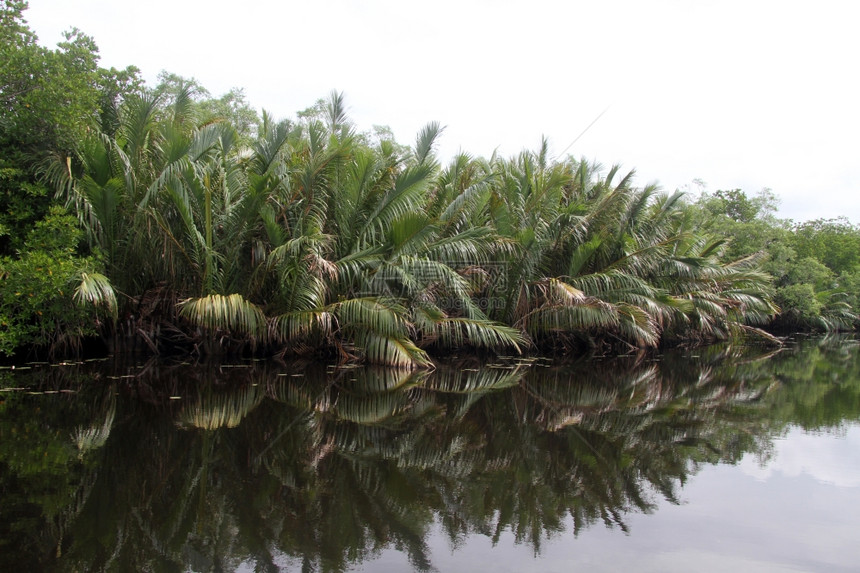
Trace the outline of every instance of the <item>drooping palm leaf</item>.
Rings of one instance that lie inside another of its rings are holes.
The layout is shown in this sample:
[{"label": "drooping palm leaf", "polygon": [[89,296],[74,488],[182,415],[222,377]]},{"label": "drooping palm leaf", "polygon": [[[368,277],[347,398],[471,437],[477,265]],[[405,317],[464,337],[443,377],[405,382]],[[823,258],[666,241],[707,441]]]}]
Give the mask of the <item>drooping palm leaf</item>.
[{"label": "drooping palm leaf", "polygon": [[106,308],[111,316],[116,317],[118,307],[115,293],[109,279],[104,275],[97,273],[90,273],[82,272],[80,276],[80,282],[75,289],[74,298],[77,303],[81,305],[91,305],[98,308]]},{"label": "drooping palm leaf", "polygon": [[346,300],[334,304],[330,307],[337,318],[339,328],[346,337],[353,340],[371,363],[382,364],[400,367],[427,366],[431,363],[425,352],[417,347],[409,336],[410,325],[406,309],[391,299],[372,297],[365,297]]},{"label": "drooping palm leaf", "polygon": [[262,310],[239,294],[234,293],[230,295],[211,294],[203,297],[187,299],[178,304],[181,315],[193,324],[213,332],[222,331],[239,333],[259,339],[264,338],[266,333],[266,321]]}]

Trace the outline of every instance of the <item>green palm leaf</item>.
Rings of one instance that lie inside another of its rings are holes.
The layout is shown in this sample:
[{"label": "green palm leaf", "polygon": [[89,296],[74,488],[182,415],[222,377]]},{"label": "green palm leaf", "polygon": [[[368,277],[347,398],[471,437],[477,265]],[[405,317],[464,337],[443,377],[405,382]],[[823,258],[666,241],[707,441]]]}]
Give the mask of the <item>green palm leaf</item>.
[{"label": "green palm leaf", "polygon": [[118,307],[115,293],[109,279],[103,275],[98,273],[90,273],[82,272],[80,276],[80,282],[75,289],[74,298],[77,303],[81,305],[89,304],[95,307],[103,307],[107,309],[112,316],[116,317]]},{"label": "green palm leaf", "polygon": [[337,318],[339,327],[345,336],[353,341],[371,363],[400,367],[429,366],[430,361],[425,352],[417,347],[409,337],[408,332],[411,325],[407,320],[407,312],[404,307],[390,299],[370,297],[345,300],[334,304],[330,307]]},{"label": "green palm leaf", "polygon": [[213,332],[222,331],[239,333],[260,339],[264,338],[266,333],[266,321],[262,310],[239,294],[223,295],[214,294],[202,297],[187,299],[178,304],[181,315],[193,324]]}]

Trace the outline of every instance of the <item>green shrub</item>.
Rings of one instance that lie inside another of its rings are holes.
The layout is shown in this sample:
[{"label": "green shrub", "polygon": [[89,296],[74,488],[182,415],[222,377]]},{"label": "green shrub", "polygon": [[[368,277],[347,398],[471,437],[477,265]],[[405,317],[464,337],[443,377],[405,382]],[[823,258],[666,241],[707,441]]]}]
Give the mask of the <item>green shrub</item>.
[{"label": "green shrub", "polygon": [[0,258],[0,352],[10,355],[27,346],[58,348],[75,348],[83,337],[96,334],[100,318],[105,313],[96,306],[80,304],[76,299],[76,290],[89,275],[96,274],[93,259],[77,257],[74,253],[81,235],[74,218],[66,214],[61,208],[55,207],[29,234],[24,248],[17,258],[7,257]]},{"label": "green shrub", "polygon": [[786,326],[799,327],[797,326],[814,327],[820,322],[822,307],[816,296],[813,286],[808,283],[797,283],[775,289],[775,301],[781,308],[779,322]]}]

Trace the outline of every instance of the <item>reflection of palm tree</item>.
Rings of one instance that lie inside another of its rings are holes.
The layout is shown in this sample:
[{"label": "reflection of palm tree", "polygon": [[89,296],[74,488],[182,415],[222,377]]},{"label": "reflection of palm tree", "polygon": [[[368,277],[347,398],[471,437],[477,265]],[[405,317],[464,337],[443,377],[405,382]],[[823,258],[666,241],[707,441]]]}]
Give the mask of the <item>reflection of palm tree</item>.
[{"label": "reflection of palm tree", "polygon": [[[797,372],[794,380],[787,369],[792,361],[808,362],[826,351],[817,349],[792,358],[793,348],[762,361],[742,357],[738,347],[722,346],[700,351],[697,358],[664,354],[658,362],[629,359],[532,368],[499,362],[495,368],[439,367],[434,372],[378,371],[372,369],[252,366],[241,368],[150,369],[139,382],[159,383],[179,394],[218,380],[218,388],[190,394],[200,400],[164,401],[171,414],[140,402],[99,401],[90,428],[100,428],[114,409],[112,429],[103,445],[83,455],[78,495],[53,528],[43,528],[53,547],[63,547],[60,566],[85,570],[151,570],[232,568],[245,561],[271,571],[289,559],[310,569],[340,572],[391,547],[404,551],[418,570],[432,568],[426,535],[437,522],[455,545],[470,535],[485,535],[499,544],[507,533],[539,551],[545,539],[562,533],[571,519],[574,534],[597,522],[626,530],[627,513],[652,511],[656,495],[676,503],[679,488],[702,462],[737,459],[746,451],[766,452],[770,432],[783,430],[785,418],[768,422],[762,415],[791,407],[780,398],[789,395],[809,422],[828,413],[833,398],[856,406],[857,353],[824,369]],[[173,419],[193,419],[206,428],[177,432]],[[775,391],[773,371],[779,372],[783,389]],[[812,375],[823,375],[821,383],[809,382]],[[847,380],[835,386],[831,374]],[[73,450],[64,431],[63,444]]]},{"label": "reflection of palm tree", "polygon": [[72,435],[72,439],[82,456],[92,450],[102,447],[108,440],[114,422],[116,410],[116,402],[113,388],[110,388],[107,398],[103,400],[102,405],[100,409],[104,411],[104,419],[98,422],[94,422],[85,427],[81,426],[76,428]]},{"label": "reflection of palm tree", "polygon": [[211,386],[198,389],[198,396],[195,403],[185,405],[178,421],[179,427],[192,427],[207,430],[213,430],[224,427],[231,428],[237,427],[244,417],[260,404],[265,394],[265,387],[257,383],[250,383],[243,388],[227,392],[218,392],[213,390]]}]

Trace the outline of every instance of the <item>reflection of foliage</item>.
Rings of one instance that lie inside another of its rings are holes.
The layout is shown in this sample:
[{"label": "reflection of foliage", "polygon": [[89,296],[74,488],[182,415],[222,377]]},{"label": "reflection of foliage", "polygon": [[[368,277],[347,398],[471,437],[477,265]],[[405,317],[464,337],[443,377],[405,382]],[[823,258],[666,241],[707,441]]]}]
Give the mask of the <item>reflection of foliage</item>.
[{"label": "reflection of foliage", "polygon": [[208,430],[213,430],[224,427],[231,428],[238,426],[244,417],[258,405],[264,396],[264,388],[257,383],[252,383],[243,388],[233,389],[228,392],[213,392],[211,386],[201,389],[195,402],[183,410],[179,417],[179,427],[191,427]]},{"label": "reflection of foliage", "polygon": [[[564,532],[571,517],[575,534],[597,522],[626,531],[627,513],[653,511],[657,495],[674,502],[680,488],[702,463],[735,462],[747,451],[766,458],[773,437],[790,423],[817,430],[860,418],[860,359],[852,342],[825,340],[791,346],[773,355],[730,346],[708,347],[694,356],[666,353],[657,361],[628,358],[564,365],[520,361],[476,367],[468,362],[439,366],[435,372],[252,363],[237,366],[103,365],[98,375],[119,380],[95,395],[78,381],[90,375],[86,366],[49,370],[37,390],[57,391],[64,376],[80,395],[31,396],[11,391],[0,406],[0,485],[4,494],[0,542],[17,547],[15,561],[0,561],[0,568],[112,571],[232,570],[244,563],[272,572],[287,563],[306,570],[343,571],[392,547],[404,553],[417,571],[433,569],[427,536],[437,522],[455,547],[476,533],[499,542],[504,531],[539,551],[544,539]],[[28,386],[24,375],[6,373],[3,386]],[[93,447],[75,448],[70,435]]]},{"label": "reflection of foliage", "polygon": [[[847,337],[830,336],[803,344],[804,352],[790,353],[772,368],[782,384],[782,391],[774,396],[769,406],[776,410],[780,419],[789,420],[807,430],[818,430],[840,426],[844,423],[860,419],[860,368],[857,357],[858,349],[857,342]],[[809,380],[815,380],[817,384],[810,384]]]},{"label": "reflection of foliage", "polygon": [[86,426],[80,426],[75,429],[72,435],[72,440],[80,452],[84,454],[95,449],[102,447],[108,440],[115,419],[116,403],[114,395],[112,391],[103,403],[104,417],[103,421],[97,418],[90,424]]},{"label": "reflection of foliage", "polygon": [[[17,570],[38,571],[45,570],[48,563],[61,553],[62,543],[79,513],[92,492],[94,470],[88,459],[79,459],[78,451],[69,437],[79,427],[91,419],[91,405],[110,402],[96,386],[81,390],[77,396],[55,390],[52,385],[59,376],[63,378],[67,388],[80,384],[80,377],[66,369],[57,368],[42,375],[44,392],[3,391],[0,395],[0,490],[3,500],[0,504],[0,570]],[[0,388],[16,388],[23,376],[0,372]]]}]

